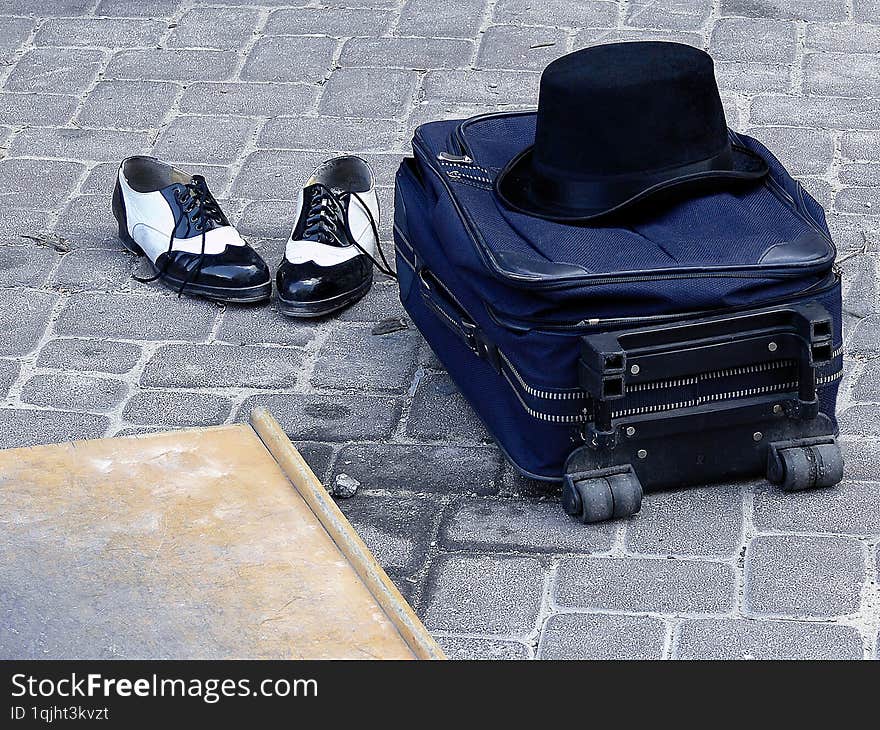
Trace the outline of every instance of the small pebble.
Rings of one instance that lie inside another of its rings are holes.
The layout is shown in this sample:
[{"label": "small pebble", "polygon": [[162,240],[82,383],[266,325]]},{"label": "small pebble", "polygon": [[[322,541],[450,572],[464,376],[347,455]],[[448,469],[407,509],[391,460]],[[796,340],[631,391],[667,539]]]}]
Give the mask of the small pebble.
[{"label": "small pebble", "polygon": [[346,499],[351,497],[356,494],[360,485],[359,481],[344,473],[341,473],[336,476],[331,492],[332,497]]}]

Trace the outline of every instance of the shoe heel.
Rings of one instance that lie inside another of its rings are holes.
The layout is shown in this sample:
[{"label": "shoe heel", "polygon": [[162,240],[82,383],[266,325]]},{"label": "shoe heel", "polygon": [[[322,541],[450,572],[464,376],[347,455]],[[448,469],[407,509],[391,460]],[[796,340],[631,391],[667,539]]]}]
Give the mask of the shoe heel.
[{"label": "shoe heel", "polygon": [[112,200],[112,211],[118,225],[118,235],[124,246],[130,251],[138,256],[143,256],[144,252],[131,236],[128,231],[127,220],[124,204],[119,184],[117,180],[113,193]]}]

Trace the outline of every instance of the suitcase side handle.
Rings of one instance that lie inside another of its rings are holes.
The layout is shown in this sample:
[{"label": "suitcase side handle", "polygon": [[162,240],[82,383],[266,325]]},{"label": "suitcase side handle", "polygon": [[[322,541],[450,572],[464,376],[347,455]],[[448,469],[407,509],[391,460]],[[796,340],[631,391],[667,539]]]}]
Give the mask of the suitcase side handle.
[{"label": "suitcase side handle", "polygon": [[493,368],[500,372],[500,360],[497,349],[484,335],[481,329],[454,295],[427,269],[423,267],[417,271],[421,294],[426,304],[438,317],[455,334],[479,357],[488,361]]}]

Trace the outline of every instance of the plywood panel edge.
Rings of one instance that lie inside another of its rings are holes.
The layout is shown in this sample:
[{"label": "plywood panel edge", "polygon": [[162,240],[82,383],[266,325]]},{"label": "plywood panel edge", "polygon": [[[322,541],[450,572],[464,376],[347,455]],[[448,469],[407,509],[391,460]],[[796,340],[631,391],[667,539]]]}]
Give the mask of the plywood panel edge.
[{"label": "plywood panel edge", "polygon": [[446,659],[443,651],[388,576],[288,438],[278,422],[265,408],[257,407],[250,413],[250,424],[281,468],[352,565],[416,657],[422,659]]}]

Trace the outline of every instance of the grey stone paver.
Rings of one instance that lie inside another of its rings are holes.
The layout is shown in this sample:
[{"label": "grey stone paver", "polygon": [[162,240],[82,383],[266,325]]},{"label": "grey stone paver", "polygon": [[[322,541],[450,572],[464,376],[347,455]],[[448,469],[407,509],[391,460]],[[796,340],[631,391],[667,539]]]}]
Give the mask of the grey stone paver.
[{"label": "grey stone paver", "polygon": [[150,46],[157,44],[167,29],[167,24],[157,19],[140,19],[78,18],[71,17],[50,19],[42,24],[36,34],[34,43],[39,46],[72,46],[116,48]]},{"label": "grey stone paver", "polygon": [[20,397],[23,402],[39,406],[93,412],[107,412],[124,400],[128,390],[124,382],[113,379],[88,376],[75,373],[37,374],[23,384]]},{"label": "grey stone paver", "polygon": [[416,498],[400,498],[376,496],[364,496],[359,499],[340,500],[339,506],[386,570],[394,576],[410,576],[422,568],[427,557],[428,547],[439,506],[434,501]]},{"label": "grey stone paver", "polygon": [[746,555],[746,601],[748,609],[755,614],[818,617],[832,617],[856,612],[859,606],[861,589],[865,579],[865,561],[863,545],[855,539],[835,536],[818,536],[768,535],[755,537],[748,547]]},{"label": "grey stone paver", "polygon": [[[260,81],[315,82],[320,80],[327,74],[338,43],[332,39],[317,37],[290,37],[286,36],[268,37],[259,40],[254,47],[242,71],[242,78],[249,81]],[[290,62],[302,55],[310,59],[308,63]]]},{"label": "grey stone paver", "polygon": [[395,146],[403,136],[403,129],[399,124],[385,120],[338,118],[314,118],[300,117],[295,119],[281,118],[270,120],[262,129],[259,141],[261,147],[277,149],[307,149],[343,151],[353,153],[371,150],[384,150]]},{"label": "grey stone paver", "polygon": [[23,355],[28,353],[36,344],[46,327],[49,315],[57,299],[54,294],[47,292],[37,292],[24,289],[0,289],[0,330],[4,335],[0,340],[0,355]]},{"label": "grey stone paver", "polygon": [[820,95],[861,97],[866,96],[876,96],[880,88],[880,81],[877,80],[880,69],[880,61],[874,55],[857,56],[846,54],[821,53],[808,55],[805,61],[804,74],[804,87],[811,93]]},{"label": "grey stone paver", "polygon": [[[80,124],[98,127],[115,126],[128,128],[145,129],[158,126],[172,105],[180,90],[175,84],[159,81],[139,81],[101,80],[85,100],[77,118]],[[124,109],[124,114],[120,114],[120,109]]]},{"label": "grey stone paver", "polygon": [[407,425],[407,433],[416,438],[435,440],[462,440],[485,441],[489,438],[485,428],[452,382],[447,374],[427,373],[420,381],[414,397]]},{"label": "grey stone paver", "polygon": [[20,367],[17,362],[9,360],[0,360],[0,397],[5,397],[8,393],[10,387],[19,375]]},{"label": "grey stone paver", "polygon": [[812,491],[796,495],[788,495],[775,489],[761,488],[754,497],[754,521],[757,528],[762,531],[791,532],[837,533],[868,536],[880,535],[880,484],[874,481],[850,481],[846,480],[833,489]]},{"label": "grey stone paver", "polygon": [[806,26],[805,46],[810,49],[833,52],[840,52],[869,53],[876,52],[880,46],[880,28],[876,25],[848,24],[835,24],[811,23]]},{"label": "grey stone paver", "polygon": [[67,93],[74,93],[84,91],[95,79],[104,59],[103,53],[97,50],[83,49],[36,48],[29,51],[21,58],[7,78],[5,84],[6,90],[24,92],[56,91],[60,89]]},{"label": "grey stone paver", "polygon": [[644,500],[640,513],[627,523],[626,543],[629,550],[639,553],[665,555],[731,556],[740,545],[743,524],[742,493],[739,486],[717,485],[704,489],[686,489],[653,494]]},{"label": "grey stone paver", "polygon": [[674,656],[681,659],[758,659],[779,660],[806,659],[821,660],[834,659],[843,660],[860,659],[863,655],[862,640],[857,630],[849,626],[789,621],[734,620],[726,619],[700,619],[686,621],[680,626]]},{"label": "grey stone paver", "polygon": [[37,286],[46,279],[48,272],[54,267],[57,262],[59,255],[47,247],[37,247],[21,245],[0,246],[0,286],[8,287],[21,286]]},{"label": "grey stone paver", "polygon": [[582,0],[575,2],[568,0],[545,0],[539,4],[532,0],[498,0],[493,11],[493,18],[496,22],[527,25],[555,25],[565,27],[585,27],[613,25],[616,21],[618,12],[616,3],[599,0]]},{"label": "grey stone paver", "polygon": [[15,138],[8,151],[11,156],[35,156],[102,161],[119,160],[130,155],[145,152],[149,143],[148,135],[144,132],[138,132],[97,129],[68,129],[32,128],[20,132]]},{"label": "grey stone paver", "polygon": [[405,38],[400,39],[380,38],[370,39],[356,38],[348,41],[344,44],[339,62],[343,66],[360,66],[385,68],[424,69],[435,66],[445,68],[460,68],[468,65],[474,49],[472,41],[445,39]]},{"label": "grey stone paver", "polygon": [[441,635],[436,638],[450,660],[470,660],[475,658],[486,660],[521,660],[529,658],[529,651],[525,644],[512,641],[445,635]]},{"label": "grey stone paver", "polygon": [[382,335],[373,334],[370,325],[349,325],[332,333],[319,352],[311,382],[315,387],[334,389],[363,389],[373,391],[403,392],[410,385],[416,365],[415,356],[421,342],[421,336],[414,329],[406,329]]},{"label": "grey stone paver", "polygon": [[793,22],[746,18],[718,19],[713,30],[709,47],[709,51],[716,61],[792,62],[796,53],[796,28]]},{"label": "grey stone paver", "polygon": [[358,68],[344,68],[334,72],[328,82],[320,103],[320,112],[330,115],[375,118],[391,118],[403,115],[412,101],[416,88],[418,77],[415,72],[399,69]]},{"label": "grey stone paver", "polygon": [[189,116],[178,116],[163,132],[153,149],[153,154],[159,158],[180,161],[200,162],[204,164],[223,164],[233,162],[238,155],[238,151],[252,138],[258,125],[255,121],[243,117]]},{"label": "grey stone paver", "polygon": [[769,148],[791,173],[797,175],[821,175],[828,169],[834,159],[834,136],[829,130],[779,126],[781,127],[755,127],[748,130],[748,134],[756,138]]},{"label": "grey stone paver", "polygon": [[290,389],[294,387],[302,357],[302,350],[284,347],[266,348],[212,344],[208,345],[170,345],[160,348],[147,363],[141,379],[143,385],[154,387],[174,387],[191,388],[210,383],[217,387]]},{"label": "grey stone paver", "polygon": [[599,659],[628,660],[658,659],[662,657],[666,634],[666,627],[663,621],[650,617],[601,614],[559,614],[548,618],[543,630],[538,656],[543,659],[566,660],[595,660]]},{"label": "grey stone paver", "polygon": [[[39,210],[49,210],[60,206],[85,170],[85,165],[75,162],[51,160],[8,158],[0,162],[0,205],[21,205]],[[20,190],[34,190],[33,197],[23,199]]]},{"label": "grey stone paver", "polygon": [[138,16],[159,17],[171,15],[181,4],[181,0],[101,0],[96,10],[98,15]]},{"label": "grey stone paver", "polygon": [[63,338],[47,341],[41,349],[37,362],[38,367],[84,371],[93,371],[117,374],[123,374],[135,367],[141,356],[141,347],[135,344],[102,339]]},{"label": "grey stone paver", "polygon": [[238,49],[254,36],[259,15],[258,10],[240,7],[232,8],[210,8],[194,8],[185,12],[176,22],[176,26],[168,38],[168,45],[183,47],[201,47],[221,49]]},{"label": "grey stone paver", "polygon": [[70,121],[78,105],[78,99],[74,96],[66,94],[40,94],[24,93],[0,93],[0,123],[14,125],[23,125],[52,124],[63,125]]},{"label": "grey stone paver", "polygon": [[385,439],[389,436],[400,418],[401,405],[398,399],[388,396],[372,396],[350,395],[342,399],[339,395],[311,394],[271,394],[255,395],[245,400],[239,413],[240,420],[245,420],[251,409],[260,405],[271,411],[292,438],[297,439],[343,442],[354,440]]},{"label": "grey stone paver", "polygon": [[554,587],[554,598],[560,606],[574,608],[670,613],[720,613],[729,610],[733,604],[734,575],[731,566],[722,563],[684,560],[597,557],[593,558],[565,558],[560,564]]},{"label": "grey stone paver", "polygon": [[493,68],[519,70],[526,69],[540,71],[551,61],[562,54],[561,50],[565,48],[565,35],[563,31],[550,28],[522,27],[507,25],[491,26],[483,35],[476,61],[477,68]]},{"label": "grey stone paver", "polygon": [[171,427],[189,427],[218,425],[224,423],[231,411],[232,400],[218,395],[205,393],[185,393],[170,391],[142,390],[132,396],[126,405],[122,415],[126,421],[135,424],[160,424]]},{"label": "grey stone paver", "polygon": [[[140,0],[0,0],[0,447],[245,420],[255,404],[273,410],[322,480],[345,473],[361,482],[361,494],[341,505],[453,658],[605,657],[740,658],[853,658],[877,655],[877,546],[880,528],[880,302],[877,297],[880,250],[880,2],[876,0],[548,0],[373,0],[362,2]],[[361,153],[377,168],[385,250],[391,252],[393,174],[417,123],[533,105],[544,65],[568,51],[598,42],[671,39],[711,50],[729,124],[763,140],[823,203],[842,259],[847,357],[839,413],[846,463],[845,482],[836,489],[788,496],[759,482],[647,495],[641,515],[623,524],[583,527],[558,509],[558,488],[521,477],[510,467],[413,326],[385,337],[371,335],[377,321],[405,317],[393,282],[378,274],[369,297],[337,316],[308,324],[285,318],[272,307],[221,307],[131,279],[148,268],[120,248],[108,203],[117,164],[122,156],[149,150],[206,177],[229,215],[274,268],[282,256],[298,189],[316,164],[335,152]],[[69,253],[54,250],[51,238],[22,238],[53,233],[64,238]]]},{"label": "grey stone paver", "polygon": [[472,38],[476,36],[480,27],[483,15],[488,5],[488,0],[405,0],[396,28],[397,32],[408,36],[427,37],[455,37]]},{"label": "grey stone paver", "polygon": [[785,18],[804,20],[838,21],[846,19],[846,0],[772,0],[768,2],[755,2],[755,0],[722,0],[721,9],[724,14],[758,17]]},{"label": "grey stone paver", "polygon": [[175,299],[170,294],[163,296],[132,294],[103,294],[90,292],[75,294],[68,299],[55,325],[55,331],[60,335],[83,336],[101,335],[115,339],[150,340],[203,340],[210,332],[217,315],[217,306],[210,303],[193,299]]},{"label": "grey stone paver", "polygon": [[0,408],[0,427],[4,435],[4,448],[11,448],[54,443],[63,441],[93,439],[104,436],[109,426],[109,419],[104,416],[57,410],[22,408]]},{"label": "grey stone paver", "polygon": [[695,29],[700,27],[708,17],[712,7],[712,0],[668,0],[660,4],[654,0],[630,0],[627,10],[626,21],[628,25],[636,27],[682,29]]},{"label": "grey stone paver", "polygon": [[338,38],[356,36],[377,36],[388,29],[393,19],[393,11],[371,8],[298,7],[274,10],[269,16],[265,28],[266,34],[289,35],[294,36],[308,34],[324,35]]},{"label": "grey stone paver", "polygon": [[508,500],[468,499],[455,504],[441,526],[440,541],[442,546],[451,550],[512,550],[554,553],[563,552],[600,552],[610,548],[615,528],[610,524],[584,526],[572,520],[564,521],[558,518],[559,505],[554,502],[533,502],[522,500]]},{"label": "grey stone paver", "polygon": [[434,446],[379,443],[348,444],[339,454],[334,473],[345,473],[357,479],[365,489],[397,490],[441,494],[459,493],[487,495],[497,493],[497,481],[501,465],[501,455],[492,447],[463,447],[451,445]]},{"label": "grey stone paver", "polygon": [[179,106],[181,112],[194,114],[237,115],[266,117],[302,114],[314,101],[317,92],[311,85],[297,83],[287,84],[242,83],[206,83],[198,82],[187,86],[182,95]]},{"label": "grey stone paver", "polygon": [[236,65],[236,58],[230,54],[215,50],[200,50],[150,48],[118,51],[111,59],[106,72],[107,78],[128,79],[165,79],[177,81],[224,80],[230,77]]},{"label": "grey stone paver", "polygon": [[131,270],[135,259],[132,255],[120,256],[118,252],[105,249],[77,248],[65,254],[50,279],[50,285],[54,288],[64,289],[68,291],[116,291],[126,288],[131,282]]},{"label": "grey stone paver", "polygon": [[545,572],[541,562],[532,558],[477,556],[444,556],[434,561],[428,578],[430,598],[423,609],[423,617],[429,629],[454,633],[473,633],[513,637],[527,635],[533,631],[540,607],[544,586]]}]

